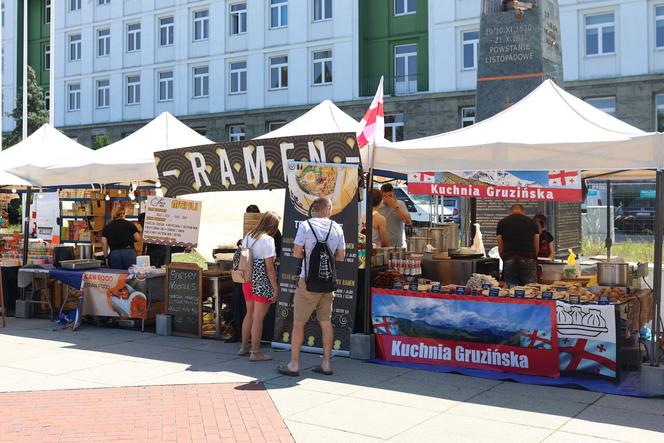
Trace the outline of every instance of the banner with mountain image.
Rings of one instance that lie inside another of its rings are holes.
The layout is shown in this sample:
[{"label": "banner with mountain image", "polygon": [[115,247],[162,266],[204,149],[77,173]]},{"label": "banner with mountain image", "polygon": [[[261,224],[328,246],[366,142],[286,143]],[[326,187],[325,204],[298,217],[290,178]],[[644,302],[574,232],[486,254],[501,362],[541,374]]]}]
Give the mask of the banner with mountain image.
[{"label": "banner with mountain image", "polygon": [[509,299],[377,289],[373,289],[371,303],[373,328],[376,335],[376,356],[385,360],[482,369],[552,377],[560,377],[555,305],[555,301],[522,299]]},{"label": "banner with mountain image", "polygon": [[536,200],[571,202],[580,202],[582,198],[581,178],[580,171],[553,170],[545,171],[518,171],[491,170],[487,171],[427,172],[411,173],[408,177],[408,191],[413,194],[437,195],[459,197],[497,199]]}]

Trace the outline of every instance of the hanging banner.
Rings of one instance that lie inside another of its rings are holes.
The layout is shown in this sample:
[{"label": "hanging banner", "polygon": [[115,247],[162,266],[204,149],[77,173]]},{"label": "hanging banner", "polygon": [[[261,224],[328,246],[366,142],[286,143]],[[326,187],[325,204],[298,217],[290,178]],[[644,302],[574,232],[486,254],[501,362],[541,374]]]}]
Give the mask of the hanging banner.
[{"label": "hanging banner", "polygon": [[145,293],[137,290],[137,286],[146,286],[139,281],[125,273],[89,272],[85,272],[82,279],[81,290],[83,298],[83,315],[146,319],[148,314],[148,301]]},{"label": "hanging banner", "polygon": [[268,189],[283,189],[287,187],[288,162],[292,160],[326,163],[359,163],[359,153],[354,133],[325,134],[254,140],[205,145],[155,152],[155,160],[164,195],[169,197],[200,192]]},{"label": "hanging banner", "polygon": [[618,378],[617,352],[616,309],[615,305],[573,305],[561,301],[557,301],[556,313],[557,319],[558,344],[560,355],[560,371],[568,373],[584,373],[614,379]]},{"label": "hanging banner", "polygon": [[146,201],[144,230],[143,231],[143,243],[191,248],[195,248],[198,243],[199,230],[202,207],[202,202],[155,196],[149,196]]},{"label": "hanging banner", "polygon": [[553,301],[505,299],[378,289],[372,289],[372,323],[376,336],[377,356],[385,360],[473,368],[554,377],[559,377],[558,343],[556,332],[556,318]]},{"label": "hanging banner", "polygon": [[[332,322],[334,329],[334,350],[346,353],[350,350],[350,341],[355,315],[357,271],[358,209],[358,167],[353,165],[325,164],[306,162],[291,162],[288,171],[288,199],[286,197],[283,226],[283,244],[279,270],[280,294],[277,302],[274,339],[273,346],[290,346],[293,316],[293,298],[299,278],[301,260],[292,256],[293,244],[299,224],[308,219],[311,205],[316,198],[326,196],[332,200],[333,204],[331,219],[342,225],[346,246],[346,255],[344,261],[336,263],[338,289],[335,293],[332,316]],[[317,321],[311,320],[305,325],[304,348],[322,348],[321,333]]]},{"label": "hanging banner", "polygon": [[496,199],[534,200],[580,202],[582,198],[581,179],[580,171],[551,170],[547,171],[514,171],[494,170],[492,171],[433,172],[410,173],[408,177],[408,191],[413,194],[438,195],[458,197]]}]

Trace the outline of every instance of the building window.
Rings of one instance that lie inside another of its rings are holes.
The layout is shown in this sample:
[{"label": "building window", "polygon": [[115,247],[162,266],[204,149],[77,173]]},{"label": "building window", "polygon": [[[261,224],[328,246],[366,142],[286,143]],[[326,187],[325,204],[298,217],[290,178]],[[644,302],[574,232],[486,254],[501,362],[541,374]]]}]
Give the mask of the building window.
[{"label": "building window", "polygon": [[416,13],[416,0],[394,0],[394,13],[396,16],[412,14]]},{"label": "building window", "polygon": [[170,46],[174,44],[174,19],[173,15],[168,17],[161,17],[159,20],[159,45],[163,47],[164,46]]},{"label": "building window", "polygon": [[207,134],[207,128],[205,127],[192,127],[193,130],[199,134],[203,136],[206,136]]},{"label": "building window", "polygon": [[98,5],[109,5],[111,2],[111,0],[98,0]]},{"label": "building window", "polygon": [[43,48],[43,69],[46,71],[50,70],[50,60],[51,56],[50,45],[44,45]]},{"label": "building window", "polygon": [[[44,5],[44,24],[50,24],[51,20],[51,0],[45,0]],[[4,24],[4,15],[3,16],[3,26]],[[3,9],[3,14],[4,14],[4,10]],[[3,3],[3,7],[4,9],[4,5]]]},{"label": "building window", "polygon": [[193,25],[194,23],[194,41],[199,41],[208,39],[209,35],[209,10],[202,10],[194,12]]},{"label": "building window", "polygon": [[97,32],[97,47],[98,51],[97,52],[98,57],[108,56],[110,53],[110,28],[100,29]]},{"label": "building window", "polygon": [[664,6],[659,6],[655,8],[656,16],[656,48],[664,48]]},{"label": "building window", "polygon": [[615,53],[615,25],[613,12],[606,14],[586,16],[585,21],[586,55],[590,56],[595,55],[611,54]]},{"label": "building window", "polygon": [[288,87],[288,56],[281,56],[277,57],[270,57],[270,89],[279,89]]},{"label": "building window", "polygon": [[247,6],[245,1],[243,3],[230,4],[230,21],[231,35],[243,34],[247,32]]},{"label": "building window", "polygon": [[656,127],[658,132],[664,132],[664,94],[659,94],[661,95],[656,95]]},{"label": "building window", "polygon": [[81,34],[74,34],[69,36],[69,61],[79,61],[81,58]]},{"label": "building window", "polygon": [[127,25],[127,52],[132,52],[141,50],[141,23],[133,23]]},{"label": "building window", "polygon": [[275,28],[286,27],[288,24],[288,4],[287,0],[270,0],[270,28]]},{"label": "building window", "polygon": [[469,70],[473,69],[477,69],[477,62],[479,39],[479,31],[471,31],[462,33],[463,47],[463,65],[462,63],[463,69]]},{"label": "building window", "polygon": [[271,121],[273,122],[268,122],[267,127],[267,132],[271,132],[284,126],[287,123],[284,121]]},{"label": "building window", "polygon": [[590,98],[584,99],[587,103],[604,112],[613,116],[615,116],[616,108],[616,97],[599,97],[597,98]]},{"label": "building window", "polygon": [[230,94],[241,93],[245,93],[247,84],[247,65],[245,60],[240,62],[234,62],[230,63]]},{"label": "building window", "polygon": [[81,9],[81,0],[70,0],[69,5],[70,3],[70,11],[76,11]]},{"label": "building window", "polygon": [[140,104],[140,75],[132,75],[126,78],[127,90],[126,105],[135,105]]},{"label": "building window", "polygon": [[404,114],[394,114],[392,115],[385,115],[384,119],[385,123],[385,138],[390,141],[395,142],[404,140]]},{"label": "building window", "polygon": [[159,95],[159,101],[169,101],[173,100],[174,94],[174,78],[173,71],[166,71],[158,73]]},{"label": "building window", "polygon": [[97,108],[106,108],[110,106],[110,80],[106,79],[101,80],[97,80],[96,85],[97,83]]},{"label": "building window", "polygon": [[246,136],[245,131],[245,126],[243,125],[232,125],[230,126],[229,127],[229,141],[233,142],[245,140]]},{"label": "building window", "polygon": [[193,70],[193,76],[194,98],[198,98],[207,97],[209,94],[209,69],[206,65],[201,67],[195,67]]},{"label": "building window", "polygon": [[314,21],[319,21],[328,20],[332,18],[332,0],[313,0],[314,4]]},{"label": "building window", "polygon": [[44,105],[46,110],[50,110],[50,91],[48,90],[47,89],[44,93]]},{"label": "building window", "polygon": [[313,67],[314,79],[313,83],[316,85],[330,84],[333,80],[332,73],[332,50],[325,50],[323,51],[315,51],[313,54]]},{"label": "building window", "polygon": [[79,111],[80,109],[81,96],[80,87],[80,83],[73,83],[68,85],[68,111]]},{"label": "building window", "polygon": [[466,127],[475,124],[476,112],[474,107],[462,107],[460,110],[460,117],[461,129]]},{"label": "building window", "polygon": [[395,93],[399,94],[417,92],[417,44],[409,44],[405,45],[395,46]]}]

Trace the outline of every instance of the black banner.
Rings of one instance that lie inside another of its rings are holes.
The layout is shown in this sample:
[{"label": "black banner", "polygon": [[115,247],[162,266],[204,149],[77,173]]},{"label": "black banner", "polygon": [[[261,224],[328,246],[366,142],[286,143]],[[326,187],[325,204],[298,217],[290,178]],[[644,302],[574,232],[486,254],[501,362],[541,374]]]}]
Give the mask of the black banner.
[{"label": "black banner", "polygon": [[359,163],[359,155],[355,135],[351,133],[334,133],[313,135],[254,140],[205,145],[155,152],[155,161],[164,196],[171,197],[192,193],[234,190],[282,189],[287,187],[287,170],[289,161],[306,161],[326,163]]},{"label": "black banner", "polygon": [[[293,299],[298,280],[301,260],[292,257],[293,244],[299,224],[308,218],[310,205],[318,192],[307,185],[314,182],[319,187],[318,191],[328,188],[321,194],[329,196],[333,202],[332,219],[343,227],[346,246],[346,256],[344,262],[337,262],[337,274],[338,288],[335,292],[332,316],[334,331],[333,350],[349,352],[350,340],[355,316],[356,302],[358,219],[358,167],[353,165],[339,165],[304,163],[291,163],[288,193],[285,204],[282,253],[280,265],[280,295],[277,302],[274,339],[273,346],[290,345],[293,316]],[[311,319],[305,326],[303,347],[322,348],[321,332],[314,313]],[[329,192],[334,185],[334,191]]]}]

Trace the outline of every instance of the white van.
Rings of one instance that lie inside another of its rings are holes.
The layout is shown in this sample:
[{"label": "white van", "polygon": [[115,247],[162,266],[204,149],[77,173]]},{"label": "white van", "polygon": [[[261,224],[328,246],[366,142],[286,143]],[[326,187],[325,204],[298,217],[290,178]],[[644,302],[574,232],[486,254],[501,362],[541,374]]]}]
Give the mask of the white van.
[{"label": "white van", "polygon": [[413,222],[413,226],[420,226],[427,225],[432,222],[435,223],[448,223],[457,222],[459,217],[458,208],[454,207],[448,207],[447,204],[452,203],[451,200],[455,200],[454,204],[458,205],[457,199],[449,199],[445,198],[443,204],[438,206],[438,216],[431,213],[432,207],[431,203],[436,196],[409,194],[407,187],[404,185],[394,186],[394,190],[396,198],[404,202]]}]

